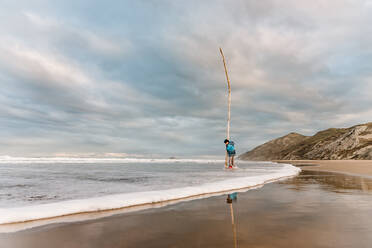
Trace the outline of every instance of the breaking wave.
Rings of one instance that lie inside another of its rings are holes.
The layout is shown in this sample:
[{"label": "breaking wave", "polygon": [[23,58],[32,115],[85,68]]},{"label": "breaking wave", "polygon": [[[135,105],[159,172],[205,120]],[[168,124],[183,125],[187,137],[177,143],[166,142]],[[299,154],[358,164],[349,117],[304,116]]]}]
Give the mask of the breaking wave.
[{"label": "breaking wave", "polygon": [[[274,172],[261,175],[257,175],[245,177],[238,177],[231,179],[226,179],[214,182],[191,186],[151,191],[114,194],[84,199],[78,199],[35,205],[11,208],[0,208],[0,224],[4,224],[21,222],[44,219],[75,214],[117,209],[128,207],[185,199],[196,196],[212,194],[217,194],[240,189],[247,189],[284,178],[297,175],[301,170],[298,168],[288,164],[283,165]],[[78,161],[92,161],[92,158],[87,160],[83,159],[40,159],[31,160],[12,160],[17,163],[21,161],[36,162],[44,161],[50,163],[54,161],[58,163],[64,163],[67,161],[73,161],[75,164]],[[163,159],[161,160],[150,160],[150,161],[163,163],[167,161]],[[104,159],[105,163],[109,161],[117,161],[117,159],[113,160]],[[125,163],[126,159],[120,159],[120,163]],[[202,163],[208,163],[208,160],[203,160]],[[135,159],[137,164],[141,159]],[[97,158],[93,160],[97,164]],[[5,162],[4,157],[1,162]],[[176,162],[173,158],[171,162]],[[196,160],[186,160],[194,162]],[[8,161],[13,159],[6,159]]]}]

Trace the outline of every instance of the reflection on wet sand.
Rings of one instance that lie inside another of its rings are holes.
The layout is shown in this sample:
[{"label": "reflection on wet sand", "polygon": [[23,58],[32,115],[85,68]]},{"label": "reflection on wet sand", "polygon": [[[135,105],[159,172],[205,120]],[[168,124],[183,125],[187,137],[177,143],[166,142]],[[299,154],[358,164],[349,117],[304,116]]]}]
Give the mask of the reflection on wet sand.
[{"label": "reflection on wet sand", "polygon": [[54,248],[119,248],[146,247],[150,248],[171,247],[185,248],[194,247],[232,248],[230,247],[293,248],[347,248],[351,247],[366,248],[372,247],[372,223],[370,219],[372,215],[372,179],[338,174],[306,171],[294,178],[266,185],[263,188],[246,192],[239,192],[239,200],[237,201],[237,194],[233,194],[180,203],[157,209],[149,209],[137,212],[126,213],[95,220],[46,226],[9,234],[0,234],[0,248],[49,248],[52,243]]},{"label": "reflection on wet sand", "polygon": [[370,185],[369,187],[368,183],[365,182],[364,178],[360,178],[361,188],[363,192],[365,192],[372,191],[372,186],[370,189]]},{"label": "reflection on wet sand", "polygon": [[233,205],[234,204],[232,203],[237,201],[237,192],[230,194],[228,194],[227,199],[226,201],[229,206],[230,210],[231,219],[233,235],[234,243],[234,248],[236,248],[238,247],[237,240],[237,234],[235,221]]},{"label": "reflection on wet sand", "polygon": [[362,177],[358,176],[351,176],[339,173],[335,173],[314,171],[302,171],[300,176],[289,179],[288,180],[279,182],[279,183],[284,184],[289,184],[293,185],[295,189],[299,190],[311,184],[315,185],[319,185],[323,189],[327,191],[340,192],[344,193],[348,190],[361,190],[364,192],[372,192],[372,179]]}]

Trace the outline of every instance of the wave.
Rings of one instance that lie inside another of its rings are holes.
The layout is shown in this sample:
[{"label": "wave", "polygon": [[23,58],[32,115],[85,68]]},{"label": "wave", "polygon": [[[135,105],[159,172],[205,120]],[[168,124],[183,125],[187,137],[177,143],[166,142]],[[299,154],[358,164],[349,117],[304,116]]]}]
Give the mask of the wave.
[{"label": "wave", "polygon": [[224,160],[212,159],[163,159],[155,158],[157,159],[145,158],[87,158],[65,157],[18,157],[4,156],[0,156],[0,164],[17,164],[40,163],[178,163],[176,162],[185,163],[224,163]]},{"label": "wave", "polygon": [[208,183],[197,186],[185,187],[165,190],[129,193],[109,195],[100,197],[64,201],[60,202],[14,208],[0,209],[0,224],[6,224],[31,221],[82,213],[86,213],[107,210],[111,210],[144,205],[164,202],[176,200],[180,200],[202,195],[223,193],[236,190],[249,188],[261,185],[281,179],[297,175],[302,170],[289,164],[285,164],[281,169],[274,173],[257,176],[235,178],[212,183]]}]

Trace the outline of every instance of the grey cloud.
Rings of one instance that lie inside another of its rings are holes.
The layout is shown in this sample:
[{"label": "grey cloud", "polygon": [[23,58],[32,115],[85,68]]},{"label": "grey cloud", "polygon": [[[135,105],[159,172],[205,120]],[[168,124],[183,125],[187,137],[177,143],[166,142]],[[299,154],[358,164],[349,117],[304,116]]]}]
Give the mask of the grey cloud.
[{"label": "grey cloud", "polygon": [[0,80],[3,89],[0,93],[0,123],[4,128],[0,133],[4,137],[0,146],[4,154],[95,153],[120,152],[124,153],[197,156],[222,154],[226,123],[226,84],[218,47],[223,47],[227,60],[233,89],[232,114],[232,136],[237,142],[240,153],[269,139],[294,131],[310,134],[324,128],[354,124],[368,120],[370,99],[371,66],[372,39],[370,26],[372,6],[366,6],[364,1],[297,1],[293,0],[241,1],[221,1],[116,1],[108,2],[76,1],[64,3],[37,1],[17,3],[7,2],[0,14],[9,22],[1,24],[0,57]]}]

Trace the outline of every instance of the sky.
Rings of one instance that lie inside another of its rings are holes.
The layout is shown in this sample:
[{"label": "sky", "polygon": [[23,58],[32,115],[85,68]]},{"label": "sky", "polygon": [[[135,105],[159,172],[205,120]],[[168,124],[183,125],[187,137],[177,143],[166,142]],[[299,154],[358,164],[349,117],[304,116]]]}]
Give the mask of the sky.
[{"label": "sky", "polygon": [[96,156],[193,157],[224,156],[227,112],[227,86],[219,46],[224,51],[232,87],[231,138],[235,141],[238,155],[268,140],[293,132],[309,135],[330,127],[346,127],[372,121],[372,0],[238,0],[190,1],[170,0],[110,0],[106,1],[80,0],[50,1],[18,0],[1,0],[0,19],[0,155],[21,156]]}]

